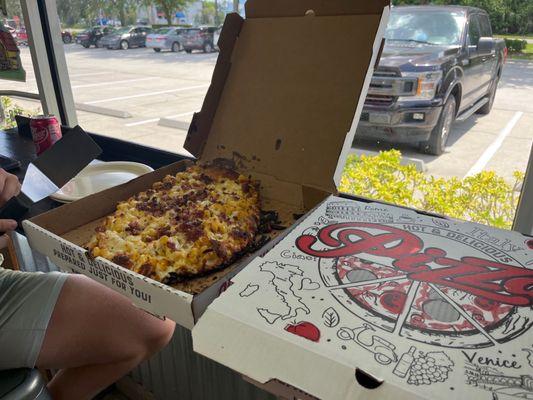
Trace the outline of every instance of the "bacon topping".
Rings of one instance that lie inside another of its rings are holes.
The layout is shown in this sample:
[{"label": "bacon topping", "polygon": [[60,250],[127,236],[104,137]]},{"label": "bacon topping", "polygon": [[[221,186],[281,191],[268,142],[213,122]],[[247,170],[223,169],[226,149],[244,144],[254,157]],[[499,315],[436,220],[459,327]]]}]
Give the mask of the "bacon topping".
[{"label": "bacon topping", "polygon": [[138,272],[143,275],[149,277],[154,273],[154,270],[152,265],[148,263],[144,263],[146,264],[141,265]]},{"label": "bacon topping", "polygon": [[139,234],[142,230],[138,222],[139,221],[131,221],[125,229],[125,231],[130,233],[131,235],[135,235]]},{"label": "bacon topping", "polygon": [[115,255],[112,259],[112,262],[123,267],[130,269],[132,265],[132,263],[130,257],[124,254],[117,254],[119,255]]}]

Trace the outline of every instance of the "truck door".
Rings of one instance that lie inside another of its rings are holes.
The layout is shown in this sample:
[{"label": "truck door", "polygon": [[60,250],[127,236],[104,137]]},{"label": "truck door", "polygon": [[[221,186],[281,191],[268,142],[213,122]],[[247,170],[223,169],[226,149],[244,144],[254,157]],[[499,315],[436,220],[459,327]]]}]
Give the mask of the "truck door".
[{"label": "truck door", "polygon": [[[486,55],[482,60],[484,63],[484,73],[487,80],[488,86],[486,87],[487,91],[488,91],[492,82],[492,78],[496,75],[496,69],[498,64],[498,60],[497,55],[494,49],[490,55]],[[479,14],[478,17],[481,37],[492,37],[492,32],[490,22],[487,14]]]},{"label": "truck door", "polygon": [[141,45],[141,41],[142,35],[141,37],[141,32],[140,28],[136,28],[132,30],[130,34],[130,43],[135,46],[139,46]]},{"label": "truck door", "polygon": [[485,68],[483,60],[487,56],[480,56],[477,51],[477,46],[479,39],[481,36],[477,14],[471,14],[468,21],[466,42],[467,50],[467,57],[463,62],[464,71],[463,94],[463,104],[466,108],[473,104],[481,97],[485,94],[487,90],[486,86],[487,80]]}]

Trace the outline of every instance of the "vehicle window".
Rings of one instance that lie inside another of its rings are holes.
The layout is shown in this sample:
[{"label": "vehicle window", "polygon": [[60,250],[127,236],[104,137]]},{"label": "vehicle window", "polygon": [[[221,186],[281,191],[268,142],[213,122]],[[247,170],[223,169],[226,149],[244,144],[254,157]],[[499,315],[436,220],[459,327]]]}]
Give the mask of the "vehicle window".
[{"label": "vehicle window", "polygon": [[132,28],[126,27],[125,28],[121,28],[117,30],[116,31],[115,33],[119,35],[127,33],[130,33],[131,29]]},{"label": "vehicle window", "polygon": [[479,19],[480,31],[481,37],[492,37],[492,32],[490,23],[489,19],[487,15],[479,15]]},{"label": "vehicle window", "polygon": [[183,32],[183,35],[190,37],[192,37],[201,32],[200,31],[199,29],[188,29]]},{"label": "vehicle window", "polygon": [[392,12],[386,32],[384,37],[389,40],[412,42],[418,42],[443,45],[455,45],[460,44],[465,17],[463,12],[438,11],[398,11],[397,9]]},{"label": "vehicle window", "polygon": [[154,33],[161,34],[168,34],[172,33],[173,30],[169,28],[162,28],[155,30]]},{"label": "vehicle window", "polygon": [[469,20],[468,28],[468,32],[469,44],[472,46],[477,46],[480,37],[481,37],[478,19],[476,15],[472,15]]}]

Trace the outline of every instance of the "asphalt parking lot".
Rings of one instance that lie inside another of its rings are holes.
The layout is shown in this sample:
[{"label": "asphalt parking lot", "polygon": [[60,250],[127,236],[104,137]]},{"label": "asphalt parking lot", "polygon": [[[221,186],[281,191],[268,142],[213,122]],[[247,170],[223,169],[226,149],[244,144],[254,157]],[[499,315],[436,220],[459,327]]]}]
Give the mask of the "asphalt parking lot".
[{"label": "asphalt parking lot", "polygon": [[[205,54],[196,52],[191,54],[166,52],[157,53],[145,48],[112,51],[105,49],[86,49],[78,45],[65,45],[66,57],[75,101],[77,105],[79,123],[86,130],[177,152],[184,152],[183,143],[192,113],[200,109],[218,53]],[[507,61],[492,112],[486,116],[474,116],[466,121],[455,124],[449,139],[447,151],[439,157],[419,154],[415,149],[405,146],[356,142],[356,147],[367,153],[393,147],[399,148],[408,161],[413,160],[433,175],[462,177],[485,169],[490,169],[511,180],[513,171],[525,171],[533,140],[533,62]],[[23,47],[21,56],[28,74],[28,81],[24,83],[8,82],[8,89],[37,92],[28,49]],[[27,107],[34,108],[39,104],[16,100]]]}]

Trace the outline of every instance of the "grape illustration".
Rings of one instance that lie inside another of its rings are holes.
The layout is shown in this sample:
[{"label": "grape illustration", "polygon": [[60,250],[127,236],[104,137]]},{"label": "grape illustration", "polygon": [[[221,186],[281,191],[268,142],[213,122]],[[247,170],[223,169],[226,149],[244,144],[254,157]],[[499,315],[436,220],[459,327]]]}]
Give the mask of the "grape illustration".
[{"label": "grape illustration", "polygon": [[433,383],[443,382],[448,379],[448,375],[454,364],[444,352],[433,352],[425,353],[420,351],[418,356],[414,358],[414,360],[409,371],[408,383],[416,386],[423,385],[429,385]]}]

